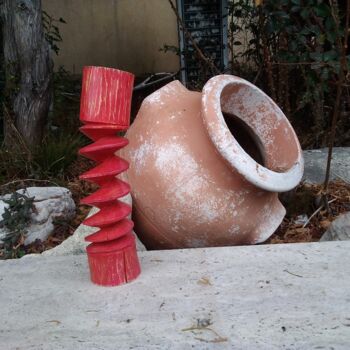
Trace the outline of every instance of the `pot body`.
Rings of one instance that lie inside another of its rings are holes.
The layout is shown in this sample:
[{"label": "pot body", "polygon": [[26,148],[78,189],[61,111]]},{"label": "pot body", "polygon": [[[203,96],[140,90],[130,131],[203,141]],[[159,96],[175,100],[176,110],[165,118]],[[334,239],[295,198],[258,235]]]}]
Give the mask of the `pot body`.
[{"label": "pot body", "polygon": [[[179,81],[173,81],[145,99],[135,120],[127,134],[129,145],[122,150],[122,156],[130,162],[130,167],[126,174],[132,190],[135,228],[136,233],[148,249],[162,249],[218,246],[259,243],[265,240],[277,229],[285,214],[285,210],[278,199],[277,193],[263,189],[250,181],[232,166],[209,135],[208,126],[203,117],[203,97],[201,93],[188,91]],[[258,152],[263,157],[263,147],[256,141],[257,148],[250,151],[251,155]],[[242,142],[247,141],[243,134]]]}]

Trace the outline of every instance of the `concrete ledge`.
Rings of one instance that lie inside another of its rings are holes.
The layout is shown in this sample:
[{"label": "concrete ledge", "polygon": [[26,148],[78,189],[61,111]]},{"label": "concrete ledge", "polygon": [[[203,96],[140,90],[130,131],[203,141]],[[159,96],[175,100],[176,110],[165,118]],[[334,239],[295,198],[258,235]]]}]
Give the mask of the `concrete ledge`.
[{"label": "concrete ledge", "polygon": [[[321,149],[307,150],[303,151],[304,158],[305,162],[305,166],[303,180],[307,182],[312,183],[318,184],[323,183],[326,171],[327,160],[328,154],[328,148],[323,148]],[[350,157],[350,147],[333,147],[332,160],[330,174],[330,181],[339,180],[346,182],[350,182],[350,165],[349,161]]]},{"label": "concrete ledge", "polygon": [[272,245],[144,252],[140,253],[143,272],[137,280],[130,284],[119,287],[105,288],[92,285],[89,280],[86,256],[37,257],[0,262],[0,349],[114,349],[308,349],[350,349],[350,242],[328,242],[326,243]]}]

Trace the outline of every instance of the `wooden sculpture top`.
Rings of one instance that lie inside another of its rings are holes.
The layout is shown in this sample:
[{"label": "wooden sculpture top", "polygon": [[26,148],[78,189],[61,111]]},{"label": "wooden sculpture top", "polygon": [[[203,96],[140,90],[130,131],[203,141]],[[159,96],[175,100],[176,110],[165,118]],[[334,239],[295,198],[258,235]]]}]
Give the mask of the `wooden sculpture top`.
[{"label": "wooden sculpture top", "polygon": [[130,73],[115,69],[103,67],[88,66],[83,69],[83,77],[80,112],[80,120],[84,123],[94,123],[111,124],[126,130],[130,123],[130,115],[132,91],[134,76]]}]

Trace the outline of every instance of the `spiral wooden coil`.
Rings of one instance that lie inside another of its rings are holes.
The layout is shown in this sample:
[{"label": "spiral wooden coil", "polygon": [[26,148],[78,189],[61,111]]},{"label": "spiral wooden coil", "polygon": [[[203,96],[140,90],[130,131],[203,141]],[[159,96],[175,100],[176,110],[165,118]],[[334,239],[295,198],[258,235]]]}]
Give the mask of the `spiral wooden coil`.
[{"label": "spiral wooden coil", "polygon": [[137,257],[134,237],[132,233],[133,223],[128,217],[131,213],[131,206],[119,200],[130,192],[130,185],[116,177],[129,168],[128,162],[114,154],[129,143],[125,137],[116,136],[117,132],[126,130],[129,124],[131,96],[133,80],[133,76],[129,73],[107,68],[97,67],[85,67],[83,75],[83,81],[80,119],[85,125],[80,128],[81,132],[95,142],[83,148],[78,153],[97,162],[97,166],[80,176],[81,179],[98,184],[100,188],[94,193],[83,199],[81,203],[99,208],[98,212],[84,221],[85,225],[99,228],[99,230],[85,238],[90,244],[87,248],[92,282],[103,285],[116,285],[128,282],[136,278],[140,272],[139,262]]}]

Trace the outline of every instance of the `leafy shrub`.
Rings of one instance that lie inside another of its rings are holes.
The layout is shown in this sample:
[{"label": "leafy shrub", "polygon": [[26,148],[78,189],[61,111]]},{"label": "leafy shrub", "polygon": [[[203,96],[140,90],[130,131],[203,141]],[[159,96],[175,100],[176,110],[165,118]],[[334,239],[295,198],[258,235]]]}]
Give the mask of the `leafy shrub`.
[{"label": "leafy shrub", "polygon": [[69,167],[77,157],[78,150],[84,143],[83,136],[78,134],[68,135],[61,134],[57,137],[48,137],[44,140],[43,145],[34,152],[31,163],[32,173],[33,177],[52,178],[65,178],[65,173]]},{"label": "leafy shrub", "polygon": [[[230,54],[230,65],[224,71],[242,77],[256,84],[270,95],[280,106],[302,136],[301,140],[304,147],[321,147],[334,142],[334,125],[338,126],[336,145],[345,145],[350,142],[350,77],[349,32],[350,13],[349,2],[334,0],[229,0],[228,5],[228,46]],[[207,60],[200,61],[207,67],[202,70],[198,82],[189,84],[200,89],[213,73],[210,69],[210,53],[200,48]],[[178,49],[165,44],[162,51],[172,51],[178,54]],[[330,140],[327,139],[331,123],[332,127]],[[186,52],[180,52],[186,60]],[[192,54],[198,50],[191,50]],[[181,28],[182,23],[178,20]]]},{"label": "leafy shrub", "polygon": [[[273,99],[277,101],[287,115],[292,119],[302,121],[303,128],[310,127],[313,132],[314,146],[325,145],[325,127],[329,126],[334,105],[337,84],[342,73],[348,74],[350,66],[350,56],[346,49],[346,10],[340,11],[337,1],[311,0],[270,0],[264,1],[258,0],[254,3],[248,0],[229,1],[230,24],[230,41],[232,72],[244,76],[245,72],[240,67],[250,66],[250,70],[255,71],[255,77],[247,76],[263,88]],[[348,84],[343,84],[343,111],[350,108],[344,97],[350,93]],[[346,62],[342,64],[344,52],[346,56]]]},{"label": "leafy shrub", "polygon": [[44,139],[43,144],[30,154],[24,151],[16,150],[11,151],[4,149],[0,149],[0,162],[2,166],[0,170],[0,182],[9,181],[12,179],[26,178],[61,181],[69,177],[68,167],[77,159],[78,153],[78,149],[85,144],[85,140],[83,136],[78,134],[67,134],[69,135],[60,134],[57,136],[51,134]]},{"label": "leafy shrub", "polygon": [[60,49],[59,48],[57,44],[62,41],[62,37],[61,36],[59,27],[56,25],[59,23],[66,23],[64,19],[60,17],[61,18],[57,19],[52,16],[45,11],[42,11],[42,19],[45,33],[45,37],[49,44],[52,50],[58,55]]},{"label": "leafy shrub", "polygon": [[26,228],[31,220],[31,214],[33,210],[33,206],[34,198],[31,198],[25,195],[14,192],[9,199],[2,200],[9,206],[5,210],[2,216],[2,220],[0,222],[0,227],[5,228],[8,233],[3,239],[2,258],[17,258],[24,255],[23,246],[26,233]]}]

